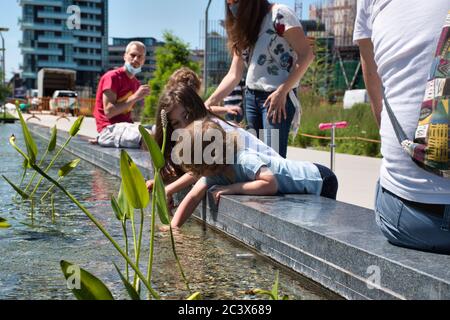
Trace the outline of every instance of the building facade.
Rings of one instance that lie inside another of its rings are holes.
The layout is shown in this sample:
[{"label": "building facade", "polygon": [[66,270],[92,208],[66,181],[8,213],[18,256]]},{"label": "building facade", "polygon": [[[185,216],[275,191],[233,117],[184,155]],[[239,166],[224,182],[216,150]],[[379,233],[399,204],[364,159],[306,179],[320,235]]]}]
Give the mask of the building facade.
[{"label": "building facade", "polygon": [[111,70],[120,67],[124,65],[124,55],[126,48],[129,43],[133,41],[137,41],[141,42],[145,45],[147,50],[146,55],[146,60],[141,73],[137,75],[137,79],[142,83],[146,83],[153,78],[153,74],[156,69],[155,50],[156,52],[157,47],[164,45],[164,43],[158,41],[154,38],[151,37],[147,38],[113,38],[113,43],[108,48],[109,55],[108,62],[108,69]]},{"label": "building facade", "polygon": [[22,78],[27,89],[33,89],[37,87],[37,73],[43,68],[71,69],[76,71],[76,83],[80,90],[90,89],[94,91],[100,77],[107,69],[108,59],[108,0],[19,0],[22,8],[22,16],[20,23],[23,34],[23,39],[20,45],[23,57]]}]

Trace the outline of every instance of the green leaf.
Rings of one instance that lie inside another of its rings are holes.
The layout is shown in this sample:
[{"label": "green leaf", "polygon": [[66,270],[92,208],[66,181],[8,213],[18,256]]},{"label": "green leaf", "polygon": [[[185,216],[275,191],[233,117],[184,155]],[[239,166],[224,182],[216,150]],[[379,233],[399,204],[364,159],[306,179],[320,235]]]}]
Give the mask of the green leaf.
[{"label": "green leaf", "polygon": [[[66,261],[61,261],[60,265],[63,273],[69,285],[75,287],[75,288],[71,289],[75,296],[79,300],[114,300],[114,299],[110,291],[103,282],[88,272],[78,266]],[[80,286],[76,289],[77,284]]]},{"label": "green leaf", "polygon": [[141,299],[138,293],[135,289],[123,275],[120,270],[115,263],[114,265],[118,273],[131,299],[136,301]]},{"label": "green leaf", "polygon": [[69,132],[70,136],[74,137],[75,136],[77,135],[84,120],[84,116],[82,116],[78,118],[72,126]]},{"label": "green leaf", "polygon": [[274,298],[274,300],[279,300],[278,289],[279,291],[279,272],[277,269],[277,271],[274,284],[271,292]]},{"label": "green leaf", "polygon": [[38,153],[38,148],[31,135],[24,119],[20,110],[20,108],[16,107],[18,113],[22,128],[23,134],[25,141],[28,155],[29,159],[33,164],[34,162],[35,164]]},{"label": "green leaf", "polygon": [[272,292],[265,290],[259,289],[255,289],[251,291],[253,292],[251,293],[258,295],[264,295],[269,296],[272,300],[276,300],[274,294],[273,296]]},{"label": "green leaf", "polygon": [[134,209],[131,205],[127,199],[123,190],[123,183],[122,183],[120,188],[117,200],[118,205],[121,210],[125,215],[127,220],[130,220],[134,213]]},{"label": "green leaf", "polygon": [[122,150],[120,164],[122,180],[123,185],[125,194],[127,199],[133,208],[138,209],[143,209],[147,207],[150,200],[149,194],[144,177],[136,165],[126,151]]},{"label": "green leaf", "polygon": [[165,225],[169,225],[170,223],[169,212],[167,204],[167,199],[164,185],[161,178],[159,174],[155,175],[154,183],[156,199],[157,210],[161,223]]},{"label": "green leaf", "polygon": [[7,221],[7,220],[1,217],[0,218],[0,229],[4,229],[12,227],[11,226]]},{"label": "green leaf", "polygon": [[165,160],[160,148],[156,141],[154,139],[143,126],[139,126],[139,130],[148,149],[150,153],[151,158],[154,165],[157,170],[161,170],[165,165]]},{"label": "green leaf", "polygon": [[82,159],[76,159],[65,165],[58,171],[58,176],[60,177],[64,177],[66,176],[77,167],[81,160]]},{"label": "green leaf", "polygon": [[57,129],[55,125],[52,130],[52,131],[49,143],[48,148],[47,147],[48,152],[51,152],[55,150],[57,141]]},{"label": "green leaf", "polygon": [[27,159],[24,159],[23,165],[22,165],[24,169],[30,169],[31,167]]},{"label": "green leaf", "polygon": [[115,214],[116,218],[120,221],[122,221],[124,216],[123,212],[116,199],[114,196],[111,196],[111,206]]},{"label": "green leaf", "polygon": [[197,292],[191,295],[191,296],[187,298],[188,301],[201,300],[202,300],[202,296],[201,296],[200,292]]},{"label": "green leaf", "polygon": [[6,180],[7,183],[22,197],[22,199],[26,200],[30,198],[30,196],[15,185],[9,180],[4,176],[2,174],[3,179]]}]

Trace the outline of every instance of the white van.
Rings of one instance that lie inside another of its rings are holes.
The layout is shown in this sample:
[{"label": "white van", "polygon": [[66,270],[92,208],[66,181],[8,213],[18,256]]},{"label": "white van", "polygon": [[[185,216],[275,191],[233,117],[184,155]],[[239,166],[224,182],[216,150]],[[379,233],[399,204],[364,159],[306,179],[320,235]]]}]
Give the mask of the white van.
[{"label": "white van", "polygon": [[51,100],[50,101],[50,111],[55,114],[59,111],[65,112],[68,111],[74,116],[78,110],[78,94],[74,91],[60,90],[55,91]]}]

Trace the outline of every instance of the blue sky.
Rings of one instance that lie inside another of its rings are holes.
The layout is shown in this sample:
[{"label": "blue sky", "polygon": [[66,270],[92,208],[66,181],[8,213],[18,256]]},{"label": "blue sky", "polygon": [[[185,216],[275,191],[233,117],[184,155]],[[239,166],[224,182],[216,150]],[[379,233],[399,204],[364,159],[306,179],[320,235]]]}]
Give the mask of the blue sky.
[{"label": "blue sky", "polygon": [[[132,37],[136,36],[153,37],[161,41],[164,30],[169,30],[189,44],[192,49],[201,47],[200,40],[200,21],[204,19],[204,13],[208,0],[132,0],[128,1],[120,0],[109,0],[109,37]],[[13,70],[17,71],[22,60],[18,43],[22,39],[22,34],[18,25],[18,20],[21,15],[21,11],[17,0],[0,0],[0,7],[1,16],[0,27],[7,27],[11,31],[4,33],[6,52],[6,62],[7,78],[11,77]],[[212,0],[210,11],[210,20],[222,19],[224,14],[224,0]],[[307,16],[309,4],[317,2],[316,0],[303,0],[303,17]],[[275,2],[288,5],[294,9],[294,0],[279,0]]]}]

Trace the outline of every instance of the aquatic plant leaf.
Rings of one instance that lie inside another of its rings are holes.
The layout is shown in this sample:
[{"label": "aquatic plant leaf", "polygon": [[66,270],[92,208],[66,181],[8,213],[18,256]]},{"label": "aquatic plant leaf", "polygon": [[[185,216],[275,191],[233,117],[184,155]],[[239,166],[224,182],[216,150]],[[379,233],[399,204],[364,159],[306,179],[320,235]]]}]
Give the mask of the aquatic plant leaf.
[{"label": "aquatic plant leaf", "polygon": [[115,267],[118,273],[129,295],[132,300],[141,300],[140,296],[133,286],[127,280],[123,275],[119,268],[118,268],[116,264],[114,264]]},{"label": "aquatic plant leaf", "polygon": [[159,146],[152,136],[149,133],[143,126],[139,126],[139,130],[148,149],[153,163],[156,169],[157,170],[161,170],[165,165],[165,160],[163,155]]},{"label": "aquatic plant leaf", "polygon": [[2,175],[3,179],[19,194],[22,198],[22,199],[26,200],[30,198],[30,196],[14,184],[7,178],[6,177]]},{"label": "aquatic plant leaf", "polygon": [[124,216],[123,212],[116,199],[114,196],[111,196],[111,206],[114,212],[117,219],[117,220],[122,221]]},{"label": "aquatic plant leaf", "polygon": [[78,266],[66,261],[61,261],[60,263],[62,271],[67,281],[68,287],[70,287],[73,293],[78,300],[114,300],[114,299],[110,291],[103,282],[85,270]]},{"label": "aquatic plant leaf", "polygon": [[24,169],[30,169],[31,167],[27,159],[24,159],[23,164],[24,165],[22,165]]},{"label": "aquatic plant leaf", "polygon": [[134,209],[131,205],[127,199],[123,190],[123,183],[122,183],[120,188],[117,200],[119,207],[124,214],[125,214],[126,220],[130,220],[132,217],[134,213]]},{"label": "aquatic plant leaf", "polygon": [[0,218],[0,229],[4,229],[12,227],[11,226],[7,221],[7,220],[1,217]]},{"label": "aquatic plant leaf", "polygon": [[190,301],[198,300],[202,300],[202,297],[200,292],[197,292],[191,295],[191,296],[186,299]]},{"label": "aquatic plant leaf", "polygon": [[122,150],[120,164],[122,180],[123,185],[125,194],[127,199],[133,208],[138,209],[143,209],[147,207],[150,200],[149,194],[144,177],[136,165],[126,151]]},{"label": "aquatic plant leaf", "polygon": [[57,141],[57,129],[55,125],[52,129],[52,131],[49,143],[47,148],[48,152],[51,152],[55,150]]},{"label": "aquatic plant leaf", "polygon": [[170,225],[169,210],[167,204],[167,200],[165,189],[165,187],[159,174],[156,174],[154,179],[155,195],[156,199],[154,199],[156,202],[157,210],[161,223],[165,225]]},{"label": "aquatic plant leaf", "polygon": [[78,118],[72,126],[70,130],[69,131],[70,136],[73,137],[77,135],[80,130],[82,124],[84,120],[84,116],[82,116]]},{"label": "aquatic plant leaf", "polygon": [[22,128],[22,130],[26,146],[28,155],[30,162],[35,163],[38,154],[38,150],[37,146],[32,137],[20,110],[20,108],[16,107],[18,113]]},{"label": "aquatic plant leaf", "polygon": [[276,296],[273,296],[272,292],[265,290],[259,289],[255,289],[251,291],[251,294],[260,295],[264,295],[269,296],[272,300],[276,300],[275,297]]},{"label": "aquatic plant leaf", "polygon": [[82,159],[75,159],[62,167],[58,172],[58,176],[60,177],[64,177],[66,176],[77,167],[81,160]]},{"label": "aquatic plant leaf", "polygon": [[274,284],[271,291],[273,296],[274,296],[274,300],[279,300],[279,271],[277,271]]}]

